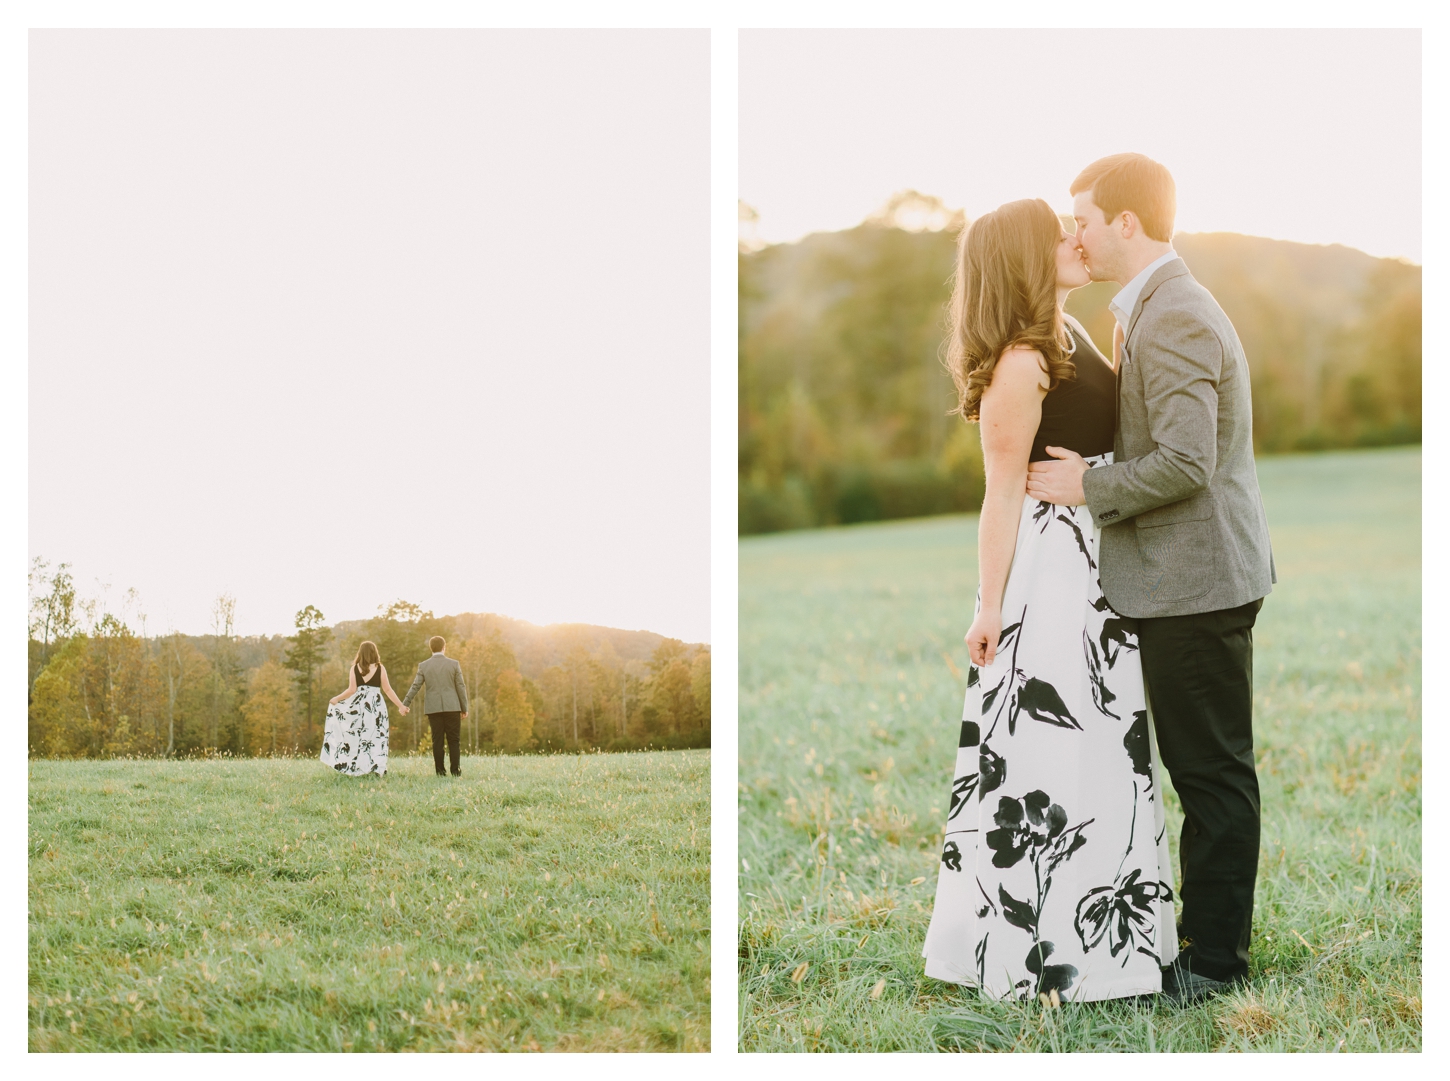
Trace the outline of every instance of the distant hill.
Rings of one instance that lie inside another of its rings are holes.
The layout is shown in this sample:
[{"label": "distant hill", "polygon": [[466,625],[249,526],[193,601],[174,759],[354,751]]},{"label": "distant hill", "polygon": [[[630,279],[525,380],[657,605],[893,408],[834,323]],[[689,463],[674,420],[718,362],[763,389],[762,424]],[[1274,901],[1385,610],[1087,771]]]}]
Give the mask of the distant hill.
[{"label": "distant hill", "polygon": [[1326,321],[1344,321],[1357,315],[1367,284],[1380,265],[1399,261],[1380,259],[1344,245],[1313,245],[1221,232],[1176,235],[1174,245],[1199,281],[1216,293],[1227,289],[1231,285],[1273,295]]},{"label": "distant hill", "polygon": [[[977,509],[983,485],[977,432],[948,415],[956,396],[939,360],[956,246],[953,230],[910,231],[880,217],[851,229],[739,254],[740,528],[742,533]],[[1256,448],[1262,451],[1415,442],[1421,437],[1421,269],[1398,260],[1380,259],[1341,245],[1316,246],[1227,233],[1176,235],[1175,247],[1233,320],[1248,357],[1253,382]],[[1111,317],[1105,306],[1118,287],[1103,282],[1075,292],[1067,304],[1105,351],[1111,345]]]},{"label": "distant hill", "polygon": [[[1222,232],[1176,234],[1173,245],[1196,278],[1226,307],[1233,306],[1244,312],[1250,297],[1271,298],[1284,308],[1309,318],[1323,329],[1353,322],[1361,313],[1368,284],[1380,265],[1396,261],[1380,259],[1343,245],[1311,245]],[[1069,305],[1102,314],[1096,321],[1108,331],[1101,344],[1111,345],[1111,322],[1105,303],[1119,290],[1117,284],[1101,283],[1075,293]]]}]

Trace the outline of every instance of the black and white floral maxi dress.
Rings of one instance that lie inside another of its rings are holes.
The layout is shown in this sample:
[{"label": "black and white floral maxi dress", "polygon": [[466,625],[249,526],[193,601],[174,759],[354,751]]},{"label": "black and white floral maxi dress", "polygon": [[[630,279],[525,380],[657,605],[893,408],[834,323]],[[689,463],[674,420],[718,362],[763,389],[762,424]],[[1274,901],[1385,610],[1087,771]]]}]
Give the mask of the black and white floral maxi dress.
[{"label": "black and white floral maxi dress", "polygon": [[[993,663],[969,673],[933,913],[923,951],[927,976],[974,987],[994,998],[1031,998],[1056,991],[1062,1000],[1087,1001],[1160,992],[1161,970],[1178,953],[1164,811],[1157,787],[1157,754],[1132,623],[1112,611],[1101,590],[1098,571],[1098,535],[1086,507],[1056,506],[1027,498],[1002,604],[1002,631]],[[1064,446],[1083,454],[1093,468],[1111,462],[1112,411],[1102,414],[1105,393],[1115,394],[1115,376],[1088,340],[1074,331],[1078,378],[1047,394],[1033,460],[1047,460],[1043,445]]]},{"label": "black and white floral maxi dress", "polygon": [[326,716],[324,738],[320,758],[323,763],[346,775],[386,774],[388,765],[389,716],[381,685],[382,670],[379,665],[368,680],[364,681],[362,671],[354,667],[357,684],[356,693],[329,707]]}]

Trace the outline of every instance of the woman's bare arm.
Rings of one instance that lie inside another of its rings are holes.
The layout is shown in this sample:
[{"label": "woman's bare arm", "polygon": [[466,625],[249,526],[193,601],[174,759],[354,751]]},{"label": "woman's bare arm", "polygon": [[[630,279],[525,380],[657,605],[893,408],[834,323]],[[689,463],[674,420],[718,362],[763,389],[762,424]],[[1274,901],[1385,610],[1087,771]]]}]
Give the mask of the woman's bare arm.
[{"label": "woman's bare arm", "polygon": [[993,663],[1001,627],[1001,603],[1013,557],[1024,497],[1032,442],[1041,420],[1041,404],[1049,385],[1043,358],[1036,350],[1016,348],[1007,350],[994,368],[990,386],[984,391],[980,404],[980,426],[986,477],[986,490],[979,525],[979,573],[981,607],[966,637],[973,664],[980,666]]},{"label": "woman's bare arm", "polygon": [[387,674],[386,668],[380,665],[382,688],[387,696],[398,708],[402,714],[406,715],[409,711],[407,707],[401,702],[391,687]]}]

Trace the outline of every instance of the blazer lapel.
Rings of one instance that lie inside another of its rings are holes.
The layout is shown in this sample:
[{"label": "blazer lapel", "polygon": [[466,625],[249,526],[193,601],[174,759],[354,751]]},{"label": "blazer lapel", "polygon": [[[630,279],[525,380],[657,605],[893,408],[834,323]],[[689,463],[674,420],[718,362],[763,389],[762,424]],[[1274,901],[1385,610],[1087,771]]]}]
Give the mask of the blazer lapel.
[{"label": "blazer lapel", "polygon": [[1145,303],[1158,287],[1168,280],[1189,273],[1186,265],[1180,257],[1169,261],[1153,273],[1138,296],[1129,318],[1124,338],[1125,347],[1132,334]]}]

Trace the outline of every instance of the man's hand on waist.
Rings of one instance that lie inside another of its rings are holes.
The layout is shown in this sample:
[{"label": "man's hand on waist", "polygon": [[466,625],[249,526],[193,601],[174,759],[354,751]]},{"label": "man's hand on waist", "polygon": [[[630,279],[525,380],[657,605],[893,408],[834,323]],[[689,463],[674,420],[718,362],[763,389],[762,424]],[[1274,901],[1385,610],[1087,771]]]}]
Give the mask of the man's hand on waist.
[{"label": "man's hand on waist", "polygon": [[1026,493],[1030,498],[1056,505],[1071,506],[1085,505],[1086,501],[1081,478],[1088,468],[1084,459],[1075,452],[1061,448],[1048,446],[1044,450],[1058,460],[1045,462],[1033,462],[1029,464]]}]

